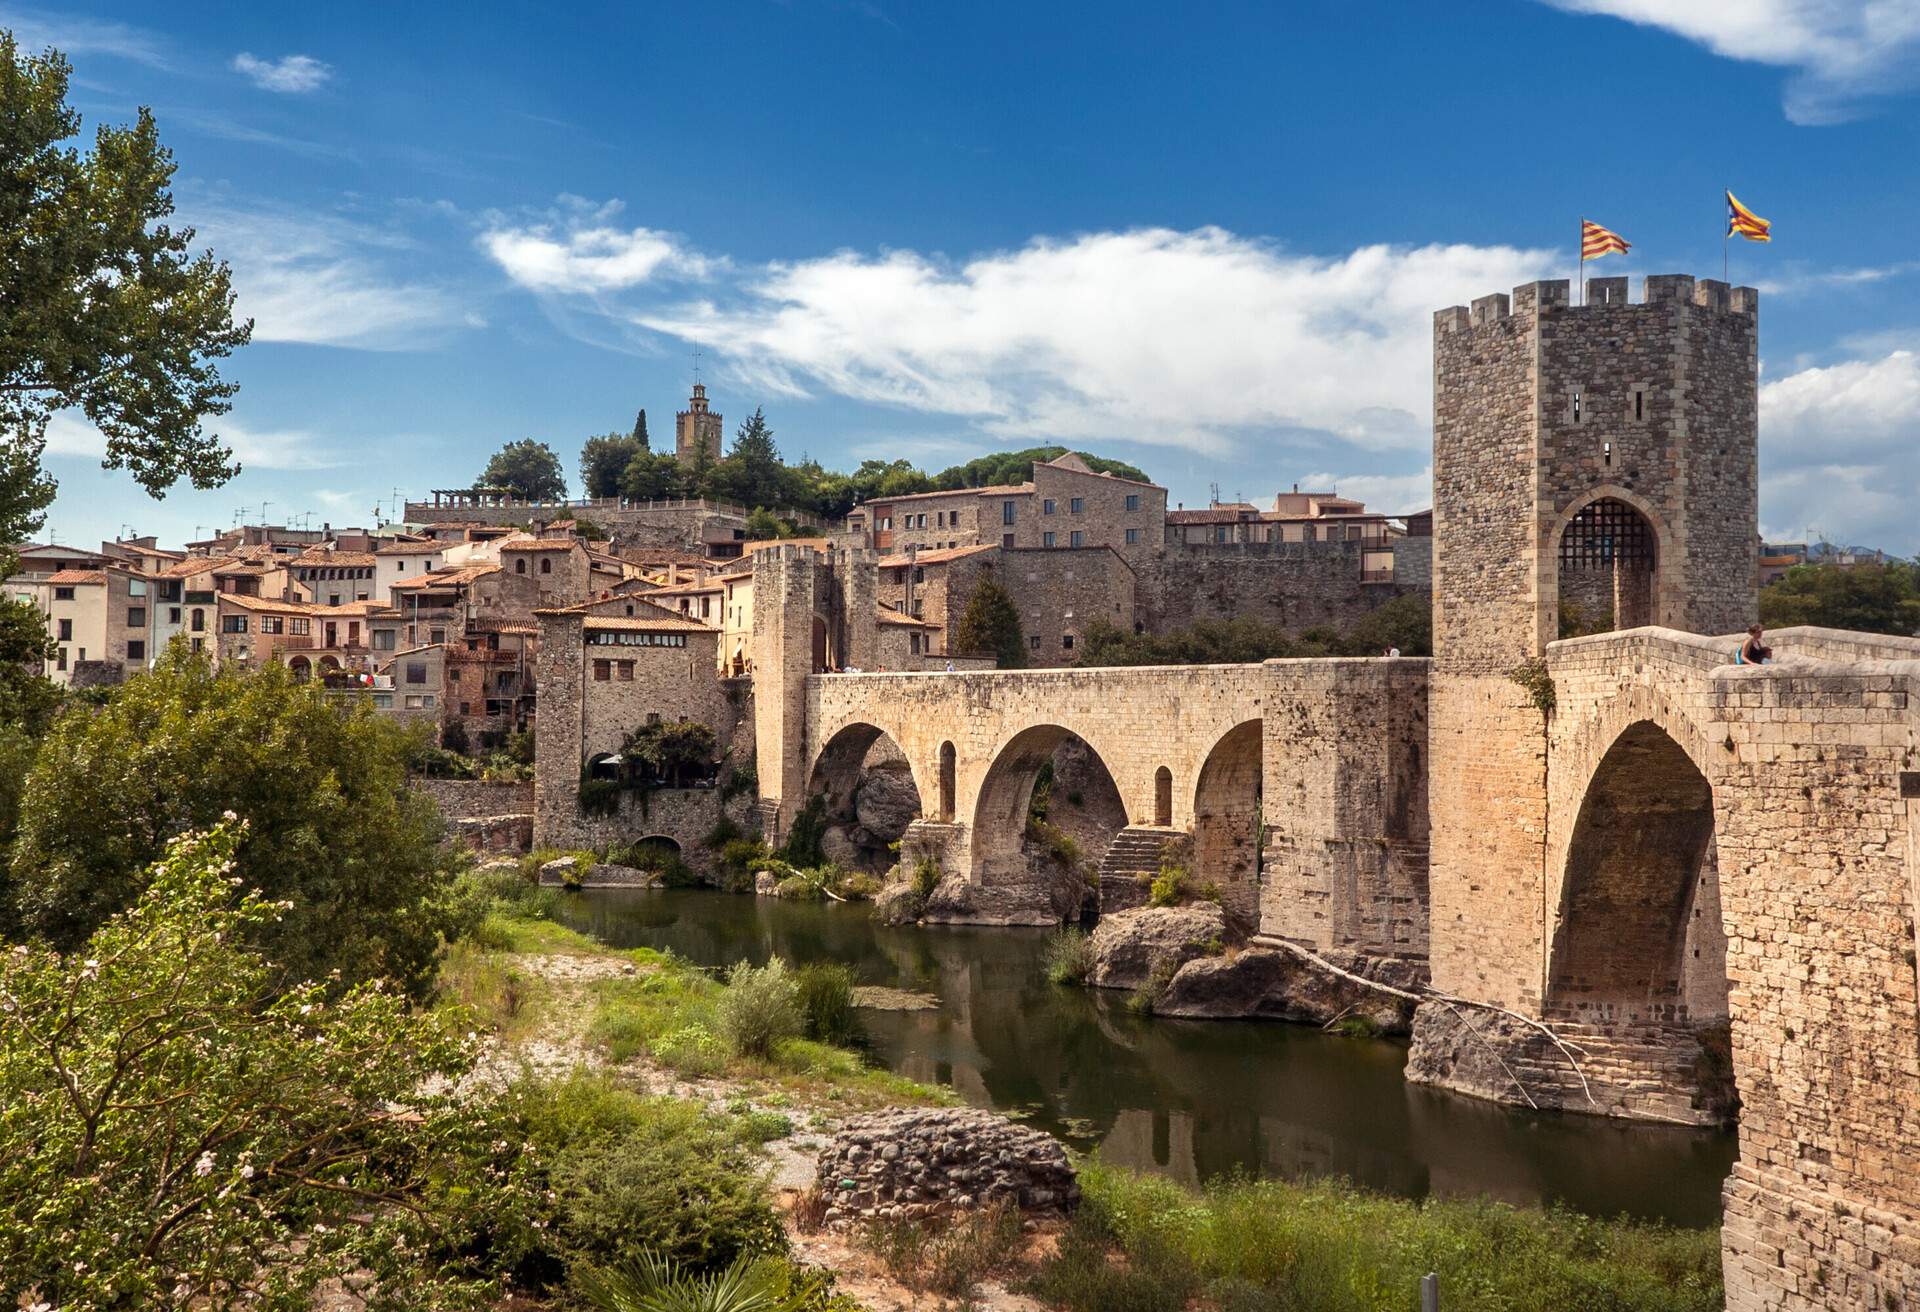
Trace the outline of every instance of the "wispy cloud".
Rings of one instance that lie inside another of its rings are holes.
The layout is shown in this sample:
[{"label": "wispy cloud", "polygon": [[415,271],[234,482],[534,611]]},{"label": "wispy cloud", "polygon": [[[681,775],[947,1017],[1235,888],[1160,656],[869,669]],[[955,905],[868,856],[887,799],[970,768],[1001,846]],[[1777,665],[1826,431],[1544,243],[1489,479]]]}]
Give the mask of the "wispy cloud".
[{"label": "wispy cloud", "polygon": [[1801,124],[1827,124],[1855,117],[1872,97],[1907,90],[1920,83],[1920,6],[1907,0],[1753,0],[1725,3],[1714,0],[1545,0],[1557,8],[1585,14],[1606,15],[1671,32],[1725,57],[1790,69],[1783,108],[1790,119]]},{"label": "wispy cloud", "polygon": [[390,233],[330,216],[218,202],[188,202],[181,207],[198,229],[198,238],[232,265],[239,313],[255,320],[255,341],[301,343],[378,350],[419,349],[436,343],[447,332],[468,323],[469,310],[454,293],[439,285],[398,274],[390,266],[402,242]]},{"label": "wispy cloud", "polygon": [[576,197],[562,196],[559,209],[535,221],[515,222],[504,215],[492,214],[479,238],[480,247],[515,283],[534,292],[589,294],[623,291],[662,276],[702,279],[711,271],[712,262],[685,247],[675,235],[643,227],[622,228],[613,222],[624,207],[617,201],[596,205]]},{"label": "wispy cloud", "polygon": [[157,33],[123,23],[7,6],[0,10],[0,25],[10,29],[21,46],[34,51],[57,49],[70,58],[77,55],[98,55],[125,59],[163,69],[169,64],[163,39]]},{"label": "wispy cloud", "polygon": [[303,54],[286,55],[276,60],[262,59],[242,51],[232,60],[232,68],[246,77],[259,89],[282,94],[304,94],[318,89],[332,77],[332,68],[327,63]]},{"label": "wispy cloud", "polygon": [[1322,491],[1335,490],[1341,495],[1363,501],[1371,509],[1394,515],[1432,508],[1432,466],[1428,466],[1419,472],[1405,475],[1313,473],[1301,482],[1302,490]]},{"label": "wispy cloud", "polygon": [[[337,467],[344,462],[321,453],[325,448],[310,431],[295,429],[256,429],[227,417],[207,421],[206,428],[232,449],[244,469],[315,470]],[[47,428],[47,454],[60,456],[101,457],[106,453],[106,438],[82,413],[65,410],[53,416]]]}]

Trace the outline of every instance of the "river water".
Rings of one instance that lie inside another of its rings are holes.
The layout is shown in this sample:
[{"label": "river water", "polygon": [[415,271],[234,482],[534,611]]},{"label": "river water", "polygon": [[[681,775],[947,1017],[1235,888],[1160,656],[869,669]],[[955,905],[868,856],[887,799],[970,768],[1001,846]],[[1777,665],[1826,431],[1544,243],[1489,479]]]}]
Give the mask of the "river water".
[{"label": "river water", "polygon": [[560,919],[613,946],[666,948],[702,966],[781,956],[793,964],[832,959],[852,966],[862,983],[927,991],[941,999],[938,1011],[861,1011],[873,1059],[913,1079],[950,1085],[969,1103],[1021,1114],[1080,1149],[1098,1148],[1106,1160],[1196,1183],[1233,1170],[1289,1176],[1334,1174],[1405,1197],[1485,1195],[1519,1204],[1561,1203],[1593,1215],[1625,1214],[1695,1227],[1719,1222],[1719,1188],[1737,1153],[1733,1135],[1553,1113],[1527,1113],[1404,1083],[1404,1043],[1337,1038],[1308,1027],[1269,1022],[1187,1021],[1136,1017],[1119,994],[1051,985],[1043,976],[1045,931],[973,927],[885,928],[872,922],[866,905],[804,903],[702,891],[596,890],[567,896]]}]

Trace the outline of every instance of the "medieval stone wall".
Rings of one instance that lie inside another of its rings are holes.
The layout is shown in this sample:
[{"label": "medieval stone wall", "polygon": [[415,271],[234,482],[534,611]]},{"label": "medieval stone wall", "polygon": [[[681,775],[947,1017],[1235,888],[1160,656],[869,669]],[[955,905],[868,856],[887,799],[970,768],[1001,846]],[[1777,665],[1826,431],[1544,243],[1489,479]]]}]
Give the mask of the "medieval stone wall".
[{"label": "medieval stone wall", "polygon": [[1251,619],[1297,631],[1321,625],[1345,628],[1400,592],[1396,584],[1363,584],[1361,542],[1301,542],[1295,543],[1163,544],[1151,552],[1131,558],[1138,578],[1136,611],[1149,632],[1163,632],[1203,621]]}]

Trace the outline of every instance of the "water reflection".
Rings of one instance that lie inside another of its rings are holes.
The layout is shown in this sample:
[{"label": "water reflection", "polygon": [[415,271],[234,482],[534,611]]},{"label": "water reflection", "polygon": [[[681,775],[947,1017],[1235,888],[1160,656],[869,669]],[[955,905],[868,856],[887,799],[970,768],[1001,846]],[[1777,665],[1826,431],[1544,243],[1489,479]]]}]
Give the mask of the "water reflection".
[{"label": "water reflection", "polygon": [[914,1079],[951,1084],[970,1103],[1026,1112],[1035,1124],[1115,1161],[1195,1183],[1235,1170],[1277,1175],[1336,1174],[1403,1197],[1482,1194],[1521,1204],[1560,1202],[1597,1215],[1624,1213],[1689,1225],[1717,1223],[1720,1185],[1736,1154],[1730,1134],[1513,1111],[1403,1082],[1404,1046],[1333,1038],[1310,1028],[1280,1024],[1151,1020],[1133,1016],[1117,996],[1049,985],[1041,974],[1042,931],[976,928],[890,929],[874,925],[862,907],[794,903],[700,892],[605,890],[572,896],[562,914],[568,923],[613,945],[666,947],[702,965],[769,959],[844,961],[867,983],[926,990],[942,999],[939,1011],[862,1013],[875,1059]]}]

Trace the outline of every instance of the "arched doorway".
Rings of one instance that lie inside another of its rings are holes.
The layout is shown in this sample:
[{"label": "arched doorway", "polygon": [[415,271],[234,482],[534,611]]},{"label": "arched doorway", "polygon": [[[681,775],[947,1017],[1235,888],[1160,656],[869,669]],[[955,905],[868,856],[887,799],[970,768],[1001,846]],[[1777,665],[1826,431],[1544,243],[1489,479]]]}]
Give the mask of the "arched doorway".
[{"label": "arched doorway", "polygon": [[1171,770],[1163,765],[1155,771],[1154,825],[1162,827],[1172,826],[1172,777]]},{"label": "arched doorway", "polygon": [[1603,496],[1583,506],[1563,528],[1558,545],[1558,604],[1555,633],[1563,638],[1644,626],[1657,622],[1657,532],[1644,515],[1627,501]]},{"label": "arched doorway", "polygon": [[622,760],[617,754],[601,753],[590,757],[588,764],[588,775],[590,779],[617,782],[622,778]]},{"label": "arched doorway", "polygon": [[816,615],[812,617],[811,644],[812,668],[815,673],[823,673],[831,668],[829,662],[830,658],[827,622],[820,616]]},{"label": "arched doorway", "polygon": [[295,656],[289,663],[289,668],[294,679],[299,682],[307,682],[311,677],[312,670],[310,660],[304,656]]},{"label": "arched doorway", "polygon": [[1051,907],[1056,917],[1076,913],[1088,882],[1114,836],[1127,822],[1124,804],[1107,765],[1085,740],[1060,725],[1039,725],[1018,732],[1000,748],[981,785],[970,826],[973,883],[1036,907]]},{"label": "arched doorway", "polygon": [[1210,751],[1196,778],[1193,816],[1193,839],[1190,873],[1200,884],[1213,883],[1220,888],[1224,907],[1240,917],[1257,920],[1262,820],[1262,721],[1245,721],[1222,736]]},{"label": "arched doorway", "polygon": [[842,728],[830,738],[813,763],[806,783],[806,798],[823,806],[826,829],[822,842],[824,855],[835,864],[872,871],[883,870],[895,860],[891,845],[899,841],[910,823],[923,814],[922,798],[909,761],[895,739],[873,723],[853,723]]},{"label": "arched doorway", "polygon": [[1658,1074],[1662,1082],[1683,1087],[1691,1110],[1702,1120],[1730,1120],[1737,1109],[1729,1044],[1729,998],[1711,786],[1684,748],[1658,724],[1642,719],[1623,730],[1597,766],[1577,816],[1564,870],[1549,963],[1545,1013],[1550,1020],[1576,1024],[1581,1040]]}]

